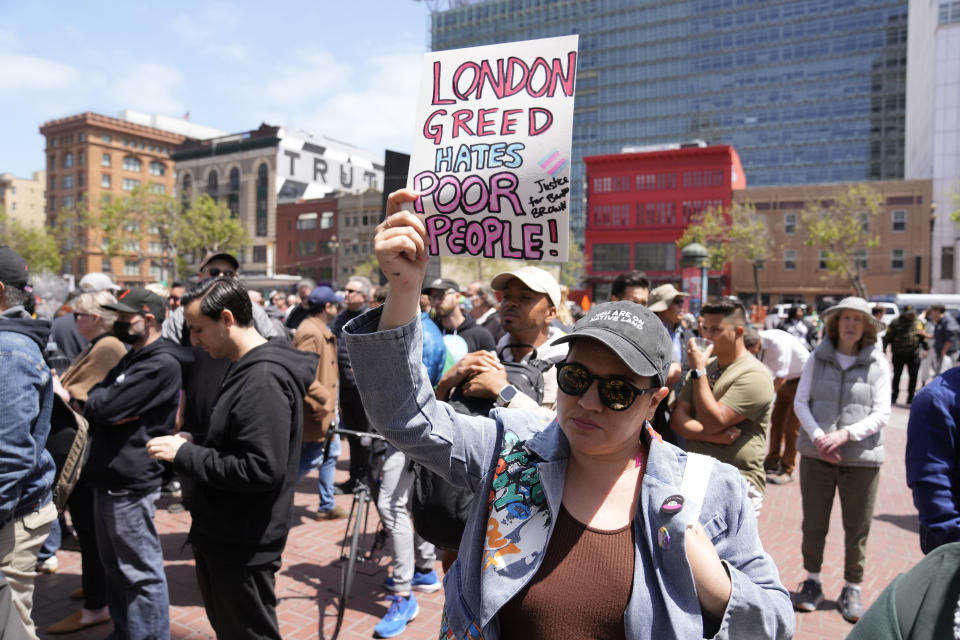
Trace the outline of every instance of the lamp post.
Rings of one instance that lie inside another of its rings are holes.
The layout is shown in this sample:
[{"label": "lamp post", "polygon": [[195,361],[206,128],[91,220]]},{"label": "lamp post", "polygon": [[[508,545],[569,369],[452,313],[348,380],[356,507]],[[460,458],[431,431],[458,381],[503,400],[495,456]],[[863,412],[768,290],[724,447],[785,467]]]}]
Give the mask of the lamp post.
[{"label": "lamp post", "polygon": [[[684,267],[700,267],[700,306],[706,303],[708,287],[707,274],[707,266],[708,250],[702,245],[698,243],[691,243],[681,249],[681,265]],[[695,312],[699,312],[699,307]]]},{"label": "lamp post", "polygon": [[337,239],[337,235],[332,235],[328,243],[328,247],[332,254],[332,261],[331,285],[335,290],[337,287],[337,255],[340,244]]}]

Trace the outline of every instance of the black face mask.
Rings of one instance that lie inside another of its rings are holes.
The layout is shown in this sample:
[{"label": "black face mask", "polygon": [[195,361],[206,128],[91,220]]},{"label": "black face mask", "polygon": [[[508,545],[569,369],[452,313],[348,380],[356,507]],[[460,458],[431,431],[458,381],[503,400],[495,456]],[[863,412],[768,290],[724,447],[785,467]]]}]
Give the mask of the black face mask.
[{"label": "black face mask", "polygon": [[122,342],[129,345],[133,345],[139,340],[141,336],[130,332],[131,322],[115,321],[113,328],[113,335]]}]

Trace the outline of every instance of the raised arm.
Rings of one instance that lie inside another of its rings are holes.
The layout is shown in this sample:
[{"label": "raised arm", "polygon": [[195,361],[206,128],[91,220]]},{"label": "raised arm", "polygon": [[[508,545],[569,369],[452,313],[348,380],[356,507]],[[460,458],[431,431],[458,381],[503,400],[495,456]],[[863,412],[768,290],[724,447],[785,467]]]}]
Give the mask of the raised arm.
[{"label": "raised arm", "polygon": [[383,331],[403,326],[419,315],[419,299],[428,261],[426,228],[423,217],[402,209],[403,205],[414,202],[420,195],[415,192],[405,189],[394,192],[388,197],[385,221],[378,226],[374,241],[374,249],[381,270],[389,282],[390,288],[382,313],[378,330]]}]

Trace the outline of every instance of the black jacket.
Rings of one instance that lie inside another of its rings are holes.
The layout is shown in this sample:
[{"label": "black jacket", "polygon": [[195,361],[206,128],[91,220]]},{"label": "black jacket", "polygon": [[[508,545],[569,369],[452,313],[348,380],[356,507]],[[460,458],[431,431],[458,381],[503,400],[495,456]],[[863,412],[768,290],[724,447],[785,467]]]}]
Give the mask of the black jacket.
[{"label": "black jacket", "polygon": [[297,479],[302,429],[303,396],[314,378],[318,362],[317,354],[301,352],[284,345],[269,342],[251,350],[233,365],[225,378],[211,416],[205,445],[183,444],[172,464],[190,486],[192,522],[190,541],[204,553],[248,565],[261,565],[279,558],[285,545],[292,517],[294,490]]},{"label": "black jacket", "polygon": [[367,311],[368,307],[364,305],[361,309],[354,311],[345,309],[338,314],[331,325],[330,329],[337,339],[337,348],[339,371],[339,378],[341,393],[341,398],[345,388],[347,391],[356,390],[356,384],[345,341],[340,340],[342,330],[346,323]]},{"label": "black jacket", "polygon": [[457,329],[453,330],[446,329],[440,322],[435,321],[440,330],[443,335],[457,335],[463,338],[467,345],[468,353],[470,353],[481,350],[490,351],[496,351],[496,346],[493,337],[489,331],[481,325],[477,324],[476,320],[471,316],[466,316],[464,321]]},{"label": "black jacket", "polygon": [[161,338],[137,351],[130,351],[89,393],[83,412],[91,427],[90,455],[83,476],[100,489],[147,491],[161,486],[162,464],[148,455],[145,446],[148,439],[173,433],[181,388],[181,364],[190,361],[193,356],[192,351]]}]

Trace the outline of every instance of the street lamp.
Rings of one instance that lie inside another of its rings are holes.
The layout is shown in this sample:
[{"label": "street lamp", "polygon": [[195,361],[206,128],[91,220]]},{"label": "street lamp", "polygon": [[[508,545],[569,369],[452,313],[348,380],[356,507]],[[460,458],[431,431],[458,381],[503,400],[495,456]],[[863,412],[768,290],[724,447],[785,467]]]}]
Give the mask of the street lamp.
[{"label": "street lamp", "polygon": [[700,275],[700,302],[701,306],[706,303],[708,287],[707,276],[707,259],[709,254],[707,248],[700,244],[695,242],[685,246],[681,250],[681,265],[684,267],[699,267],[701,272]]},{"label": "street lamp", "polygon": [[340,244],[337,239],[337,235],[332,235],[328,243],[328,247],[332,253],[332,264],[331,285],[335,290],[337,287],[337,255]]}]

